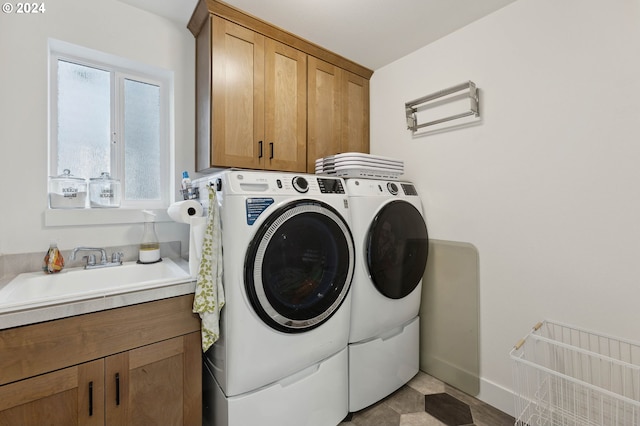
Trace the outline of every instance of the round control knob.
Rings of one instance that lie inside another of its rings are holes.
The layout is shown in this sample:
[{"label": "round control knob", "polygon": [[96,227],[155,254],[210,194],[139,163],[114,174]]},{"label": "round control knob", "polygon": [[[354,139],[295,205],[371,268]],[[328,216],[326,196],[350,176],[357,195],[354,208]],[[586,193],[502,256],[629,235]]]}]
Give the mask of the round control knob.
[{"label": "round control knob", "polygon": [[292,183],[295,190],[301,193],[306,193],[309,189],[308,183],[306,179],[305,178],[300,176],[297,176],[293,178]]},{"label": "round control knob", "polygon": [[398,193],[398,187],[395,183],[391,182],[388,182],[387,184],[387,188],[392,195],[397,195]]}]

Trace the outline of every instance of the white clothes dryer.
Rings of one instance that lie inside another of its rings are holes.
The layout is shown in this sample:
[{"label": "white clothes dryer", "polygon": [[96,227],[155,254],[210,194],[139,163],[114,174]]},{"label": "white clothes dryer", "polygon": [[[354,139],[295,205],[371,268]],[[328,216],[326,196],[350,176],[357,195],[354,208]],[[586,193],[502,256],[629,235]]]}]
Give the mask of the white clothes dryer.
[{"label": "white clothes dryer", "polygon": [[419,368],[419,313],[423,275],[425,270],[428,254],[428,234],[421,201],[413,184],[404,182],[350,178],[346,180],[352,218],[352,228],[356,246],[356,265],[353,282],[349,347],[349,412],[357,411],[378,401],[399,388],[415,375]]},{"label": "white clothes dryer", "polygon": [[197,181],[202,194],[207,194],[206,184],[216,184],[222,225],[223,277],[226,303],[221,312],[220,339],[205,354],[204,382],[205,406],[214,407],[215,426],[259,424],[264,425],[336,425],[348,413],[347,350],[350,315],[351,284],[355,265],[355,250],[351,229],[349,206],[343,179],[334,177],[245,170],[230,170]]}]

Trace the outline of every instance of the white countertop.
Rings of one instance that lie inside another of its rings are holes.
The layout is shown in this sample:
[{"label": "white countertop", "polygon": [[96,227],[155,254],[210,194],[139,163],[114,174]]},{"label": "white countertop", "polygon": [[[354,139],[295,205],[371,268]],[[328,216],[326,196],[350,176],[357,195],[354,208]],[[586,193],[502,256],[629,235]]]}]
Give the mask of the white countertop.
[{"label": "white countertop", "polygon": [[[51,303],[44,306],[28,308],[0,314],[0,330],[25,325],[89,313],[173,297],[195,293],[195,279],[187,278],[175,282],[163,283],[155,287],[139,290],[125,291],[115,294],[93,294],[85,298],[71,302]],[[188,263],[182,259],[171,259],[186,271],[190,271]],[[9,283],[12,279],[3,279],[0,283],[0,289]]]}]

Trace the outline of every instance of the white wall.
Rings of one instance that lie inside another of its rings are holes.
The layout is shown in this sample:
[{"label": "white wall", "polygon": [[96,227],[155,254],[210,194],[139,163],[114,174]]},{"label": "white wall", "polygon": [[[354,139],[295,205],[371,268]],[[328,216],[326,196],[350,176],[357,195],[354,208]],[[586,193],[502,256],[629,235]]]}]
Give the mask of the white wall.
[{"label": "white wall", "polygon": [[[47,204],[47,141],[48,37],[113,54],[173,71],[175,88],[174,138],[176,145],[175,167],[177,171],[194,169],[194,39],[185,26],[135,8],[114,0],[56,0],[45,3],[46,11],[39,15],[0,14],[0,178],[3,183],[0,187],[0,254],[28,253],[46,250],[50,241],[57,241],[60,249],[70,249],[78,245],[116,246],[138,243],[143,228],[140,224],[78,227],[44,227],[44,214]],[[182,240],[185,249],[188,234],[185,224],[162,223],[157,227],[160,241]]]},{"label": "white wall", "polygon": [[[371,153],[404,158],[408,178],[415,181],[422,196],[431,238],[469,242],[478,247],[480,259],[481,398],[507,411],[512,411],[512,398],[504,389],[512,389],[511,366],[508,351],[540,319],[552,319],[640,341],[640,147],[640,4],[635,0],[520,0],[375,72],[371,84]],[[478,125],[413,138],[405,124],[403,103],[471,79],[480,87],[482,119]]]}]

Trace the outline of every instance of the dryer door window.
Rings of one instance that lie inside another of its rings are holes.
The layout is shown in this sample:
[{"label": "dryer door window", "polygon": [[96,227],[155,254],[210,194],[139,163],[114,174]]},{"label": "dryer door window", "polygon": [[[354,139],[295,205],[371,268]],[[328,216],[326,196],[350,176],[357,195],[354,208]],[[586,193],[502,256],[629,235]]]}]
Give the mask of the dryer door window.
[{"label": "dryer door window", "polygon": [[318,201],[302,200],[287,205],[271,214],[263,224],[249,246],[245,263],[245,285],[250,302],[256,312],[269,326],[284,332],[303,332],[318,326],[330,318],[342,304],[350,288],[354,267],[354,246],[351,233],[346,222],[331,206]]},{"label": "dryer door window", "polygon": [[370,276],[377,290],[386,297],[394,299],[400,299],[411,293],[419,284],[425,270],[428,254],[428,235],[425,222],[419,211],[410,203],[403,201],[394,201],[385,205],[374,219],[368,233],[366,245],[366,258]]}]

